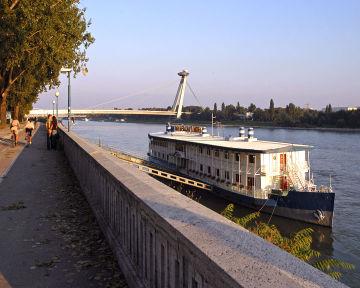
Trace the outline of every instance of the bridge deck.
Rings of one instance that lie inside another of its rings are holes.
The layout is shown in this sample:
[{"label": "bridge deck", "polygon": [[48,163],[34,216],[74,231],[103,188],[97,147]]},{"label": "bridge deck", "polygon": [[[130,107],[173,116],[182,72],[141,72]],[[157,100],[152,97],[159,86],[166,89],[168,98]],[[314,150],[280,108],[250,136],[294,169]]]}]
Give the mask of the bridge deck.
[{"label": "bridge deck", "polygon": [[[177,112],[175,111],[169,111],[147,110],[138,110],[118,109],[74,109],[70,111],[72,116],[85,115],[144,115],[167,116],[176,116]],[[49,114],[53,115],[53,110],[41,109],[30,110],[29,116],[43,117]],[[59,116],[67,116],[67,110],[61,108],[58,112]],[[187,114],[189,112],[183,112]]]}]

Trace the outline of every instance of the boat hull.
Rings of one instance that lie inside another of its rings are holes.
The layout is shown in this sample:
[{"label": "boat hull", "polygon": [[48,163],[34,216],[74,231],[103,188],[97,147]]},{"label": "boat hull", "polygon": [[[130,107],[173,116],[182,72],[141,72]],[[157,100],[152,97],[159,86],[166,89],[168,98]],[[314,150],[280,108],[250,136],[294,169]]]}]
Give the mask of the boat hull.
[{"label": "boat hull", "polygon": [[[194,177],[183,171],[176,171],[186,177],[190,177],[208,184],[213,187],[212,193],[233,203],[245,206],[255,210],[275,215],[304,222],[305,222],[328,227],[332,227],[333,219],[335,193],[331,192],[309,192],[290,190],[286,196],[281,196],[273,194],[269,194],[269,199],[261,199],[250,197],[234,191],[222,188],[200,178]],[[149,156],[150,161],[155,164],[166,169],[170,169],[169,164],[163,160],[154,158]],[[171,170],[174,171],[175,167]]]},{"label": "boat hull", "polygon": [[314,224],[328,227],[332,227],[334,206],[335,193],[331,192],[313,192],[293,191],[289,191],[287,196],[282,196],[271,194],[269,195],[269,199],[259,199],[250,197],[215,186],[213,188],[213,193],[234,203],[246,206],[255,210],[261,209],[261,212],[273,214],[279,216]]}]

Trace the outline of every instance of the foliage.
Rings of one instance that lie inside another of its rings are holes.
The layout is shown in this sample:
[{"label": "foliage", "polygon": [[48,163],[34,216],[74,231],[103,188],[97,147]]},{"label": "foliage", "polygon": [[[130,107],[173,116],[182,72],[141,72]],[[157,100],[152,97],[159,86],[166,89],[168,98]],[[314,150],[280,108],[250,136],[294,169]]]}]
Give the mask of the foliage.
[{"label": "foliage", "polygon": [[56,0],[0,0],[0,90],[1,108],[0,112],[1,120],[4,121],[7,100],[11,101],[11,106],[30,104],[36,100],[37,95],[48,87],[59,85],[58,77],[61,67],[66,66],[72,69],[76,74],[86,65],[87,59],[85,51],[94,40],[92,36],[87,30],[90,24],[85,18],[85,10],[78,7],[79,0],[60,1]]},{"label": "foliage", "polygon": [[342,273],[337,271],[332,270],[338,268],[346,270],[352,270],[356,267],[353,264],[349,263],[336,259],[330,258],[332,259],[324,259],[317,262],[313,264],[314,267],[328,274],[332,277],[336,279],[340,279],[342,275]]},{"label": "foliage", "polygon": [[267,224],[263,222],[254,221],[260,216],[260,212],[251,213],[243,217],[234,217],[234,211],[235,207],[234,204],[229,204],[221,213],[221,215],[234,222],[246,228],[253,233],[259,236],[284,250],[296,257],[304,261],[312,264],[316,268],[326,273],[335,279],[339,279],[342,275],[342,273],[333,269],[351,270],[355,268],[354,265],[338,259],[330,258],[323,259],[316,261],[315,260],[321,257],[321,253],[311,248],[313,240],[312,235],[314,231],[312,228],[306,228],[299,231],[288,237],[283,236],[276,226]]},{"label": "foliage", "polygon": [[[216,121],[236,121],[242,125],[246,124],[253,125],[252,122],[263,123],[267,125],[271,125],[291,127],[320,127],[355,128],[360,128],[360,109],[353,111],[340,111],[334,112],[330,104],[327,105],[324,111],[319,111],[307,108],[302,108],[297,106],[293,103],[289,103],[285,108],[275,106],[273,99],[272,98],[268,109],[262,109],[256,106],[252,103],[247,107],[241,106],[238,101],[235,107],[233,104],[227,105],[224,103],[221,104],[221,110],[218,110],[216,102],[212,111],[207,107],[205,110],[200,107],[198,114],[187,115],[183,115],[183,119],[190,121],[211,121],[211,111],[216,115]],[[189,111],[188,107],[184,107],[184,111]],[[193,105],[191,109],[195,109]]]}]

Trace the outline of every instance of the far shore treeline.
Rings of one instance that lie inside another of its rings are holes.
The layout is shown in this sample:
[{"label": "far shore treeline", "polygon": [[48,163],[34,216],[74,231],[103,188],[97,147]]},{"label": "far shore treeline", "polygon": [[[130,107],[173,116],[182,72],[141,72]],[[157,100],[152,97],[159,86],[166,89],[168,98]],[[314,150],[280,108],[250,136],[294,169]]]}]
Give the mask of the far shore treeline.
[{"label": "far shore treeline", "polygon": [[59,85],[59,74],[62,67],[72,68],[72,76],[84,69],[87,61],[86,50],[95,40],[88,31],[89,23],[85,18],[85,9],[79,8],[79,1],[75,0],[64,1],[52,0],[0,0],[0,126],[4,126],[6,122],[7,111],[11,111],[14,117],[20,118],[29,111],[40,93]]},{"label": "far shore treeline", "polygon": [[[235,124],[271,126],[292,127],[313,128],[317,127],[332,128],[360,128],[360,109],[349,111],[345,110],[333,111],[331,104],[327,105],[324,109],[320,111],[309,108],[302,108],[290,103],[284,107],[275,107],[274,99],[271,99],[268,108],[262,109],[257,107],[252,103],[247,107],[241,106],[239,102],[235,105],[222,103],[219,109],[215,102],[212,109],[208,107],[204,108],[197,106],[187,106],[183,108],[183,112],[193,112],[189,115],[183,113],[182,118],[184,122],[207,123],[211,122],[212,112],[215,117],[214,122],[221,122],[221,124]],[[159,110],[162,108],[142,108],[149,110]],[[166,108],[170,109],[171,107]]]}]

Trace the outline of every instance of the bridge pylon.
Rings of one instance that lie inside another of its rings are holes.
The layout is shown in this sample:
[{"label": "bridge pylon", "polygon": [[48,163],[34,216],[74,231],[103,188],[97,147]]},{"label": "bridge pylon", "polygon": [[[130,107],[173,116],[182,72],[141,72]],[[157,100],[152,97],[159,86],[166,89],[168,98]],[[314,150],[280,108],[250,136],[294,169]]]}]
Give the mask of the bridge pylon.
[{"label": "bridge pylon", "polygon": [[181,118],[183,103],[185,90],[186,88],[187,77],[189,74],[190,73],[186,70],[184,70],[178,73],[178,75],[182,77],[180,81],[175,99],[172,107],[172,111],[176,112],[176,118]]}]

